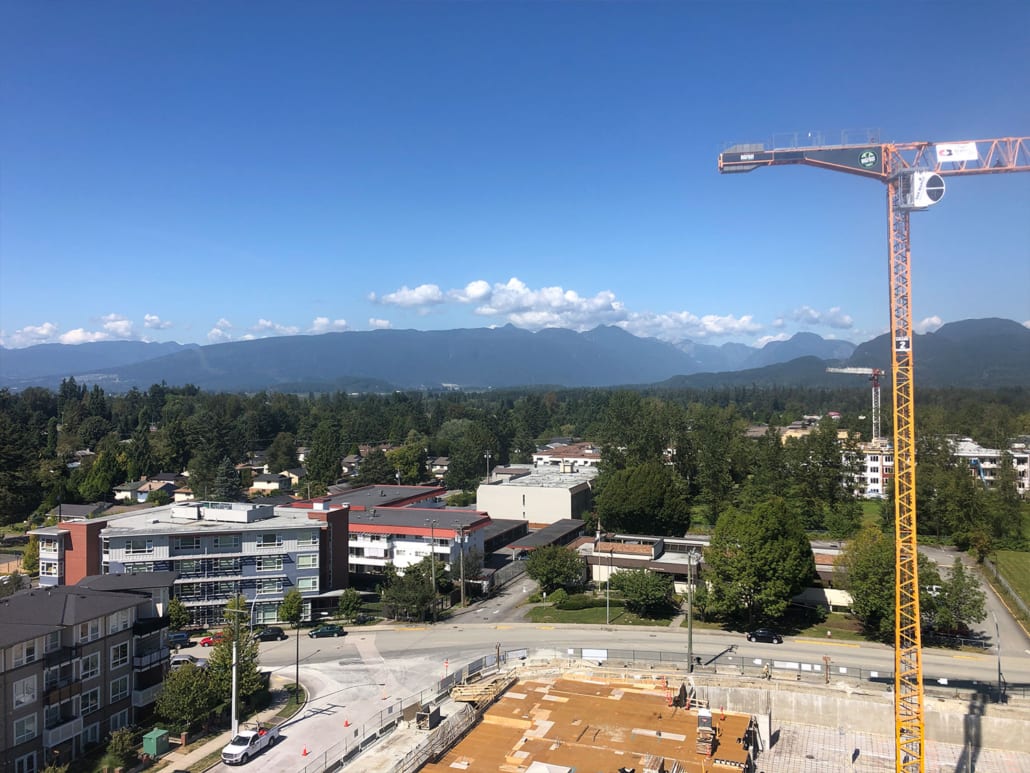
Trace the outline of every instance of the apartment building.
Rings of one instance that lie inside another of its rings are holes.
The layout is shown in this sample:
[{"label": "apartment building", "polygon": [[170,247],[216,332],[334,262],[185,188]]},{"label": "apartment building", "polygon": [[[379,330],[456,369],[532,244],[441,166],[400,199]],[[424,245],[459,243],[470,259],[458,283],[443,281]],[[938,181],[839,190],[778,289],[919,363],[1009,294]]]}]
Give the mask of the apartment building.
[{"label": "apartment building", "polygon": [[480,485],[477,490],[477,507],[497,518],[509,520],[521,520],[534,525],[546,525],[567,519],[579,519],[590,508],[592,501],[592,482],[599,470],[591,465],[574,472],[567,462],[553,466],[549,463],[533,470],[531,474],[511,477]]},{"label": "apartment building", "polygon": [[981,446],[969,437],[949,437],[949,442],[953,455],[967,466],[971,474],[982,482],[985,487],[990,488],[996,486],[1000,469],[1003,463],[1003,457],[1007,456],[1015,472],[1017,493],[1025,499],[1030,493],[1030,448],[1027,443],[1018,441],[1012,442],[1008,449],[992,449]]},{"label": "apartment building", "polygon": [[156,699],[169,653],[166,643],[167,604],[175,574],[156,573],[140,584],[132,578],[87,578],[82,585],[24,590],[0,601],[0,732],[0,773],[36,773],[55,760],[66,764],[101,742],[111,731],[134,723],[139,712],[148,710]]}]

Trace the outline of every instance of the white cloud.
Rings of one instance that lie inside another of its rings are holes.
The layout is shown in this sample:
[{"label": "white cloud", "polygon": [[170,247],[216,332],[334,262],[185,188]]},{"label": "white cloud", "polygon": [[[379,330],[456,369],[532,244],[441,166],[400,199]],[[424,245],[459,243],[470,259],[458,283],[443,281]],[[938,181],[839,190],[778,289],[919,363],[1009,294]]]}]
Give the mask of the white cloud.
[{"label": "white cloud", "polygon": [[316,317],[313,321],[309,332],[316,333],[321,333],[337,331],[344,331],[348,329],[348,325],[345,319],[330,320],[328,317]]},{"label": "white cloud", "polygon": [[157,315],[145,314],[144,319],[144,326],[149,329],[166,329],[172,327],[173,323],[170,321],[163,320]]},{"label": "white cloud", "polygon": [[10,348],[20,348],[54,341],[59,329],[55,323],[45,322],[37,326],[28,325],[15,331],[8,339],[5,335],[0,343]]},{"label": "white cloud", "polygon": [[750,335],[759,332],[764,328],[755,321],[752,315],[737,317],[730,315],[708,315],[698,316],[686,311],[658,314],[649,312],[630,315],[630,319],[618,325],[634,335],[654,337],[662,340],[679,341],[688,338],[693,340],[700,339]]},{"label": "white cloud", "polygon": [[77,328],[59,336],[58,341],[63,344],[75,345],[84,343],[102,341],[110,339],[111,335],[107,332],[101,331],[88,331],[82,328]]},{"label": "white cloud", "polygon": [[389,320],[373,318],[369,318],[368,323],[369,328],[374,329],[388,329],[392,328],[392,324]]},{"label": "white cloud", "polygon": [[481,316],[499,316],[514,324],[531,329],[540,329],[546,327],[563,327],[578,330],[587,330],[602,324],[613,324],[626,319],[629,313],[611,291],[603,290],[591,297],[583,297],[575,291],[556,286],[532,289],[517,278],[513,277],[505,283],[497,283],[488,289],[481,280],[469,284],[462,290],[453,291],[448,295],[462,302],[474,302],[479,304],[473,312]]},{"label": "white cloud", "polygon": [[761,348],[770,342],[790,340],[790,335],[786,333],[778,333],[780,334],[762,336],[757,339],[754,344],[757,348]]},{"label": "white cloud", "polygon": [[1030,328],[1030,320],[1027,320],[1022,323],[1024,327]]},{"label": "white cloud", "polygon": [[432,284],[423,284],[411,289],[405,285],[396,291],[379,297],[374,293],[369,294],[369,298],[372,302],[409,308],[426,306],[439,304],[444,302],[444,295],[439,286]]},{"label": "white cloud", "polygon": [[842,311],[840,307],[832,307],[824,312],[806,305],[796,309],[789,314],[790,318],[798,323],[813,325],[824,325],[838,329],[851,329],[854,323],[853,318]]},{"label": "white cloud", "polygon": [[120,339],[130,339],[135,338],[134,326],[132,322],[123,316],[115,313],[110,313],[101,317],[102,326],[109,336]]},{"label": "white cloud", "polygon": [[215,324],[213,328],[208,332],[207,336],[208,340],[214,343],[226,342],[234,339],[232,334],[233,326],[231,322],[224,318],[220,318]]},{"label": "white cloud", "polygon": [[484,280],[474,280],[461,289],[452,290],[448,292],[448,297],[463,303],[474,303],[479,302],[488,297],[491,291],[491,287],[489,283]]},{"label": "white cloud", "polygon": [[926,318],[913,324],[913,328],[916,333],[923,334],[936,331],[943,325],[943,320],[938,316],[934,315]]},{"label": "white cloud", "polygon": [[265,337],[281,335],[296,335],[299,331],[299,327],[284,325],[262,318],[253,326],[248,330],[256,337]]}]

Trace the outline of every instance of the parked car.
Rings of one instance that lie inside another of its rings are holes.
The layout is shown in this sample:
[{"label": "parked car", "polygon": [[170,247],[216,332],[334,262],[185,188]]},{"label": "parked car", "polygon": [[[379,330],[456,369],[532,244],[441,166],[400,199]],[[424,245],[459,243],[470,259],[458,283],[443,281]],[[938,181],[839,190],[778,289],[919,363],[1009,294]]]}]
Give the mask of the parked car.
[{"label": "parked car", "polygon": [[346,632],[341,626],[334,624],[323,624],[309,631],[308,636],[311,638],[337,637],[346,635]]},{"label": "parked car", "polygon": [[286,634],[282,628],[277,626],[269,626],[254,634],[253,639],[256,641],[282,641],[288,638]]},{"label": "parked car", "polygon": [[169,647],[183,647],[187,646],[191,643],[190,636],[187,632],[177,631],[168,632],[167,640]]},{"label": "parked car", "polygon": [[213,646],[227,639],[226,635],[222,632],[218,632],[201,638],[199,644],[203,647]]},{"label": "parked car", "polygon": [[173,671],[186,665],[191,664],[199,668],[203,668],[207,666],[208,661],[206,659],[197,657],[187,653],[178,653],[170,656],[169,669]]},{"label": "parked car", "polygon": [[748,641],[781,644],[783,643],[783,637],[777,632],[770,628],[759,628],[747,633],[746,637]]}]

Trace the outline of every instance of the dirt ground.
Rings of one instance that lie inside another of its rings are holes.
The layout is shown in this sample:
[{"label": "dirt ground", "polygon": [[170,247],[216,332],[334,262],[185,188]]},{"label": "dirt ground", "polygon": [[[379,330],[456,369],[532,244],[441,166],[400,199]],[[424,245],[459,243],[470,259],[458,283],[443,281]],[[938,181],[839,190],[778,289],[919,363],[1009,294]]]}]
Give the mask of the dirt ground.
[{"label": "dirt ground", "polygon": [[665,770],[672,770],[675,762],[683,773],[703,773],[714,770],[749,770],[749,755],[744,745],[750,721],[749,716],[712,710],[712,724],[717,736],[712,756],[697,753],[698,715],[696,708],[676,708],[670,704],[681,685],[648,678],[612,680],[573,678],[569,675],[519,681],[488,709],[481,722],[437,763],[427,765],[421,770],[434,773],[452,773],[456,770],[521,772],[535,762],[582,771],[644,770],[645,764],[665,760]]}]

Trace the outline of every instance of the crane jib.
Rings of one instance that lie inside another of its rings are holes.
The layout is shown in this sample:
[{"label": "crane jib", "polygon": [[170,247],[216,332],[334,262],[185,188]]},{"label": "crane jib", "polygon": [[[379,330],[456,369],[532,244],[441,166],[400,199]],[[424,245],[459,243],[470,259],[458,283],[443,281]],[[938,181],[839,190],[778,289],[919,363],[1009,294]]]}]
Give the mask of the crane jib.
[{"label": "crane jib", "polygon": [[805,164],[830,167],[859,174],[877,177],[883,175],[885,170],[883,146],[879,145],[848,146],[763,150],[745,150],[724,152],[720,156],[720,168],[724,171],[749,171],[759,166],[789,164]]}]

